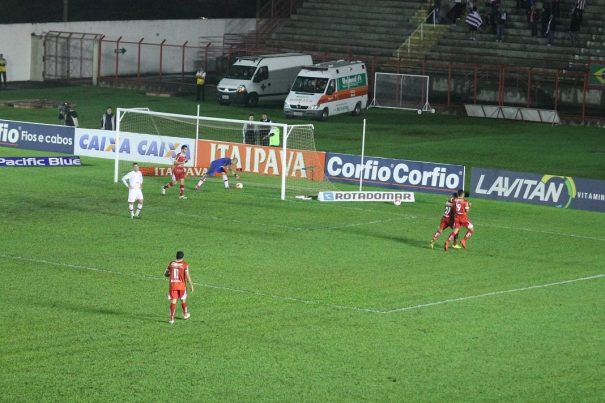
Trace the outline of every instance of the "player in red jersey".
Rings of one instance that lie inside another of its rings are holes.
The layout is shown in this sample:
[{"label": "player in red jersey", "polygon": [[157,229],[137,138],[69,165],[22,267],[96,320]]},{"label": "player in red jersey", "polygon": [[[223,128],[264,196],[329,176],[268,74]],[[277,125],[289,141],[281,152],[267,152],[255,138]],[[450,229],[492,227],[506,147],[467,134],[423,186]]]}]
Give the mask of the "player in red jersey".
[{"label": "player in red jersey", "polygon": [[169,323],[173,325],[177,300],[180,298],[185,321],[190,317],[186,301],[187,297],[187,285],[189,285],[191,292],[194,292],[194,287],[189,272],[189,266],[187,262],[183,260],[185,252],[179,251],[176,254],[176,260],[171,261],[166,269],[164,274],[169,280],[169,287],[168,298],[170,301],[170,318]]},{"label": "player in red jersey", "polygon": [[468,218],[468,212],[471,206],[470,202],[465,199],[465,194],[463,190],[459,190],[453,205],[455,217],[454,219],[453,232],[449,236],[444,245],[445,252],[447,251],[451,242],[453,242],[454,238],[458,233],[461,227],[465,227],[467,230],[466,234],[460,242],[463,248],[466,248],[466,244],[468,240],[474,233],[474,227]]},{"label": "player in red jersey", "polygon": [[[457,197],[457,192],[454,192],[450,198],[446,201],[443,214],[439,225],[437,230],[430,241],[430,246],[432,250],[434,248],[434,244],[437,238],[441,235],[442,231],[449,227],[453,229],[454,219],[454,208],[453,210],[454,201]],[[453,243],[452,247],[457,249],[461,247],[457,243],[457,236],[456,236]]]},{"label": "player in red jersey", "polygon": [[186,170],[185,165],[188,161],[188,157],[187,154],[188,150],[188,146],[183,145],[180,152],[175,156],[173,162],[172,179],[169,183],[165,184],[162,188],[162,195],[166,195],[166,190],[174,185],[178,182],[180,182],[179,191],[179,199],[187,199],[184,193],[185,189],[184,183],[186,175]]}]

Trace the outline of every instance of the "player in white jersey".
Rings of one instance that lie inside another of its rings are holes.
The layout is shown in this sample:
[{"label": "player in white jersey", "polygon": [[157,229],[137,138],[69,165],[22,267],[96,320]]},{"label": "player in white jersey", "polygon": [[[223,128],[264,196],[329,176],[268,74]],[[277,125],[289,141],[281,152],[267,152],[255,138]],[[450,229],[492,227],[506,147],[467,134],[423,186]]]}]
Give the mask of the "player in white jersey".
[{"label": "player in white jersey", "polygon": [[[129,190],[128,201],[130,214],[131,218],[140,218],[140,214],[143,206],[143,195],[142,191],[143,185],[143,176],[139,169],[139,165],[136,163],[132,163],[133,168],[134,169],[127,174],[122,177],[122,181]],[[134,203],[136,201],[138,202],[136,212],[134,210]]]}]

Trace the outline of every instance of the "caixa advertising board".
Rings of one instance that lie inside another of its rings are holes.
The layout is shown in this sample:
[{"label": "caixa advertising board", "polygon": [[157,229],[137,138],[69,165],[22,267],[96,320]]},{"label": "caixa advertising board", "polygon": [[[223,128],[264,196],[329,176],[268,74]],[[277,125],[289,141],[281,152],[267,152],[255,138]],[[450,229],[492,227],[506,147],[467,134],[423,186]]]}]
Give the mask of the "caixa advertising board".
[{"label": "caixa advertising board", "polygon": [[361,174],[365,185],[385,188],[433,193],[443,193],[447,194],[464,187],[465,166],[439,163],[372,157],[365,157],[362,165],[360,156],[335,153],[326,153],[326,178],[331,181],[355,184],[359,183]]},{"label": "caixa advertising board", "polygon": [[[121,160],[139,162],[163,164],[172,164],[172,158],[180,151],[182,145],[187,145],[189,162],[185,165],[193,167],[194,139],[175,137],[166,137],[157,135],[120,132],[119,151]],[[116,143],[116,132],[96,129],[84,129],[78,128],[75,132],[75,154],[85,156],[109,159],[115,159]]]},{"label": "caixa advertising board", "polygon": [[14,121],[4,120],[0,120],[0,146],[7,147],[13,147],[19,149],[25,149],[54,152],[68,154],[74,154],[74,127]]},{"label": "caixa advertising board", "polygon": [[569,208],[605,212],[605,181],[566,176],[537,174],[481,168],[472,168],[471,191],[473,197],[529,203],[562,208]]}]

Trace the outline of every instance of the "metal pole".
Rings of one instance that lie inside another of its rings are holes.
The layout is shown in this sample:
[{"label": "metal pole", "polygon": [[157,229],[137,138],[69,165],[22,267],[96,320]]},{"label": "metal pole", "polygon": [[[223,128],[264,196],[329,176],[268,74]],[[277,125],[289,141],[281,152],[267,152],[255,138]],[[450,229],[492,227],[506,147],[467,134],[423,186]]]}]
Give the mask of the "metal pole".
[{"label": "metal pole", "polygon": [[474,65],[474,89],[473,87],[474,93],[474,104],[478,103],[477,102],[477,87],[478,83],[477,70],[477,65]]},{"label": "metal pole", "polygon": [[185,52],[188,41],[184,41],[186,42],[182,45],[182,80],[184,83],[185,65]]},{"label": "metal pole", "polygon": [[366,121],[365,117],[363,121],[362,140],[362,148],[361,155],[360,168],[359,189],[360,193],[362,190],[364,165],[365,147],[366,122]]},{"label": "metal pole", "polygon": [[560,75],[560,71],[558,68],[556,71],[555,82],[554,101],[554,110],[557,111],[558,105],[559,95]]},{"label": "metal pole", "polygon": [[138,43],[138,48],[137,67],[137,79],[141,78],[140,77],[140,73],[141,57],[141,46],[144,39],[142,37]]},{"label": "metal pole", "polygon": [[101,75],[101,67],[102,49],[102,42],[105,35],[101,35],[100,39],[99,37],[98,57],[98,61],[97,80],[97,86]]},{"label": "metal pole", "polygon": [[159,72],[160,82],[162,78],[163,57],[163,48],[164,44],[166,41],[166,39],[164,39],[160,44],[160,57]]},{"label": "metal pole", "polygon": [[281,129],[285,131],[282,136],[282,145],[281,166],[282,172],[281,183],[281,200],[286,200],[286,186],[287,164],[287,141],[289,136],[288,129],[288,125],[284,124]]},{"label": "metal pole", "polygon": [[584,75],[583,95],[582,104],[582,121],[583,125],[585,123],[586,111],[586,100],[588,88],[588,73],[587,71]]},{"label": "metal pole", "polygon": [[63,0],[63,22],[68,22],[68,6],[69,0]]},{"label": "metal pole", "polygon": [[531,68],[528,68],[528,80],[527,84],[528,88],[527,95],[527,108],[530,108],[531,106],[531,77],[532,73]]},{"label": "metal pole", "polygon": [[194,150],[194,167],[198,167],[198,161],[197,154],[199,138],[199,133],[200,113],[200,106],[198,103],[197,108],[196,131],[195,145]]},{"label": "metal pole", "polygon": [[450,107],[451,89],[451,83],[452,73],[451,62],[449,62],[448,65],[448,80],[447,85],[448,89],[447,94],[447,106]]},{"label": "metal pole", "polygon": [[122,36],[121,36],[117,39],[116,43],[115,58],[115,70],[114,77],[117,79],[119,75],[119,57],[118,59],[119,51],[119,44],[122,38]]}]

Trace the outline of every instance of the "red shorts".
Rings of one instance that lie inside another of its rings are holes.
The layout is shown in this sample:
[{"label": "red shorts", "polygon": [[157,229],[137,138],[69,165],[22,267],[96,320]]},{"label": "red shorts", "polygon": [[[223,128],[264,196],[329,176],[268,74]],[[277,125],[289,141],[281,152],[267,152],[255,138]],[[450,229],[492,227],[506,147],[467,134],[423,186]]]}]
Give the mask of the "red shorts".
[{"label": "red shorts", "polygon": [[448,217],[442,217],[439,227],[442,231],[443,230],[448,227],[453,228],[453,223],[454,223],[453,219],[452,219]]},{"label": "red shorts", "polygon": [[187,299],[187,294],[186,290],[170,290],[168,294],[168,299],[178,299],[183,300],[183,301]]},{"label": "red shorts", "polygon": [[464,227],[468,229],[473,229],[473,224],[469,221],[467,217],[456,217],[454,221],[454,229],[462,227]]},{"label": "red shorts", "polygon": [[182,169],[176,169],[176,167],[173,171],[173,176],[175,180],[178,180],[185,179],[186,175],[186,170],[181,168]]}]

